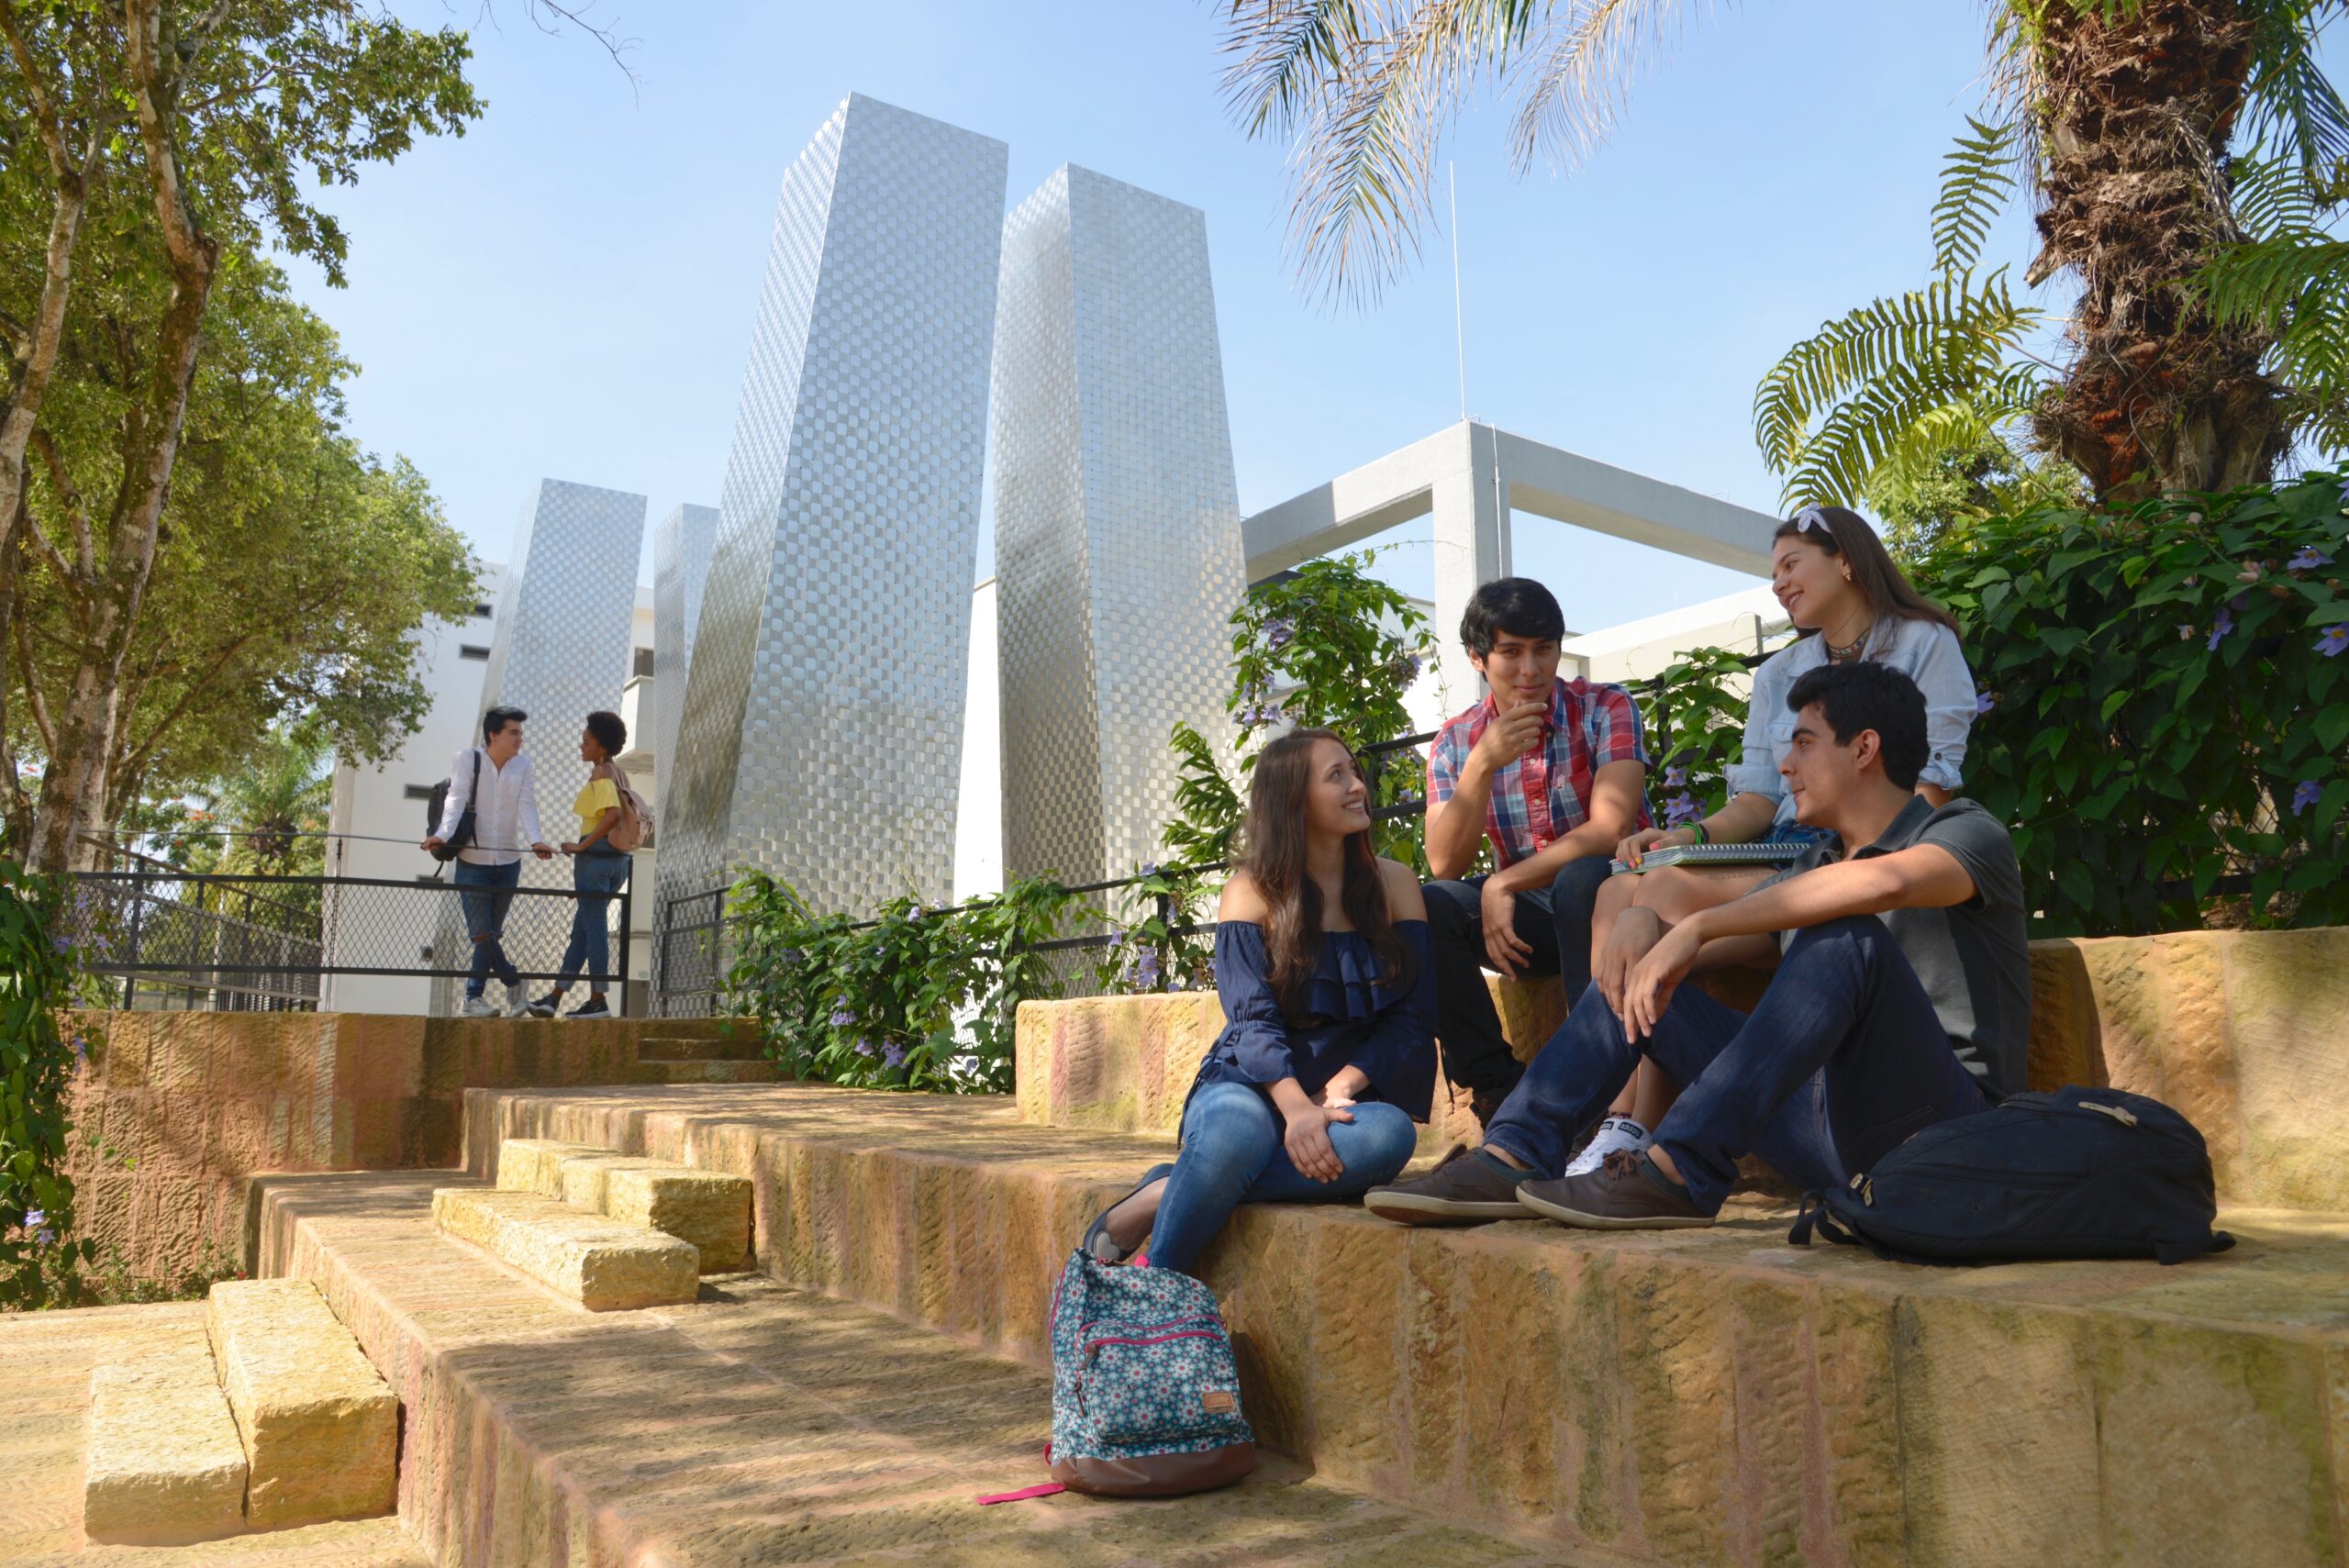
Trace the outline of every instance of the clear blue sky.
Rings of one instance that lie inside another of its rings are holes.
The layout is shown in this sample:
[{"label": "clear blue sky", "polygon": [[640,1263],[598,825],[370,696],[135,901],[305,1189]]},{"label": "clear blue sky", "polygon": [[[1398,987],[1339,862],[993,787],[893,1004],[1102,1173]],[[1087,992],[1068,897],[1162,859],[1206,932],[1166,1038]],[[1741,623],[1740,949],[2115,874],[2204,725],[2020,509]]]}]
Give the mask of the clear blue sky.
[{"label": "clear blue sky", "polygon": [[[1459,412],[1448,242],[1431,233],[1423,264],[1371,311],[1330,307],[1297,290],[1281,251],[1283,149],[1241,137],[1220,102],[1215,8],[1174,0],[984,5],[862,0],[852,6],[605,3],[599,14],[634,38],[639,94],[584,37],[544,37],[509,0],[494,28],[465,6],[416,5],[415,19],[472,24],[486,115],[465,138],[434,140],[331,198],[353,238],[349,289],[335,291],[297,267],[298,284],[363,367],[351,396],[351,429],[369,447],[415,460],[485,559],[506,559],[521,502],[541,474],[648,493],[653,523],[678,501],[717,502],[781,172],[847,92],[859,91],[1008,141],[1012,204],[1068,161],[1201,206],[1208,218],[1241,506],[1251,512],[1454,421]],[[1474,416],[1591,456],[1770,511],[1776,493],[1749,435],[1753,387],[1776,355],[1830,315],[1922,281],[1930,255],[1926,221],[1939,160],[1979,95],[1982,11],[1969,0],[1776,0],[1698,27],[1635,95],[1620,135],[1579,175],[1514,177],[1506,161],[1506,117],[1488,104],[1455,134],[1469,406]],[[1517,568],[1553,584],[1575,628],[1586,630],[1732,590],[1753,580],[1524,517],[1516,528]],[[1431,571],[1423,546],[1388,558],[1395,581],[1425,593]],[[2014,214],[1992,247],[2000,259],[2028,260],[2028,223]]]}]

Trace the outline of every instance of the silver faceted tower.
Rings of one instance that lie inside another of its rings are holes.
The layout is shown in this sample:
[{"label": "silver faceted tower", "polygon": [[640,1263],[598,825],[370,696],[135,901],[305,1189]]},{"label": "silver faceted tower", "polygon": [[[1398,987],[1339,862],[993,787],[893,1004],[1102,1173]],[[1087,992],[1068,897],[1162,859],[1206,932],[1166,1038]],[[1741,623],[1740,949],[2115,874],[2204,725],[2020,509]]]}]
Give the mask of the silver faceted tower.
[{"label": "silver faceted tower", "polygon": [[659,863],[662,899],[722,886],[745,866],[785,876],[818,910],[863,912],[899,892],[941,900],[951,888],[963,695],[1008,153],[1005,144],[863,96],[851,95],[786,172],[774,229],[668,785]]},{"label": "silver faceted tower", "polygon": [[1000,639],[1005,873],[1056,873],[1075,882],[1123,875],[1156,855],[1159,830],[1173,810],[1178,774],[1167,731],[1180,718],[1223,746],[1231,614],[1245,591],[1245,572],[1204,217],[1197,209],[1073,165],[1063,165],[1006,221],[992,413]]}]

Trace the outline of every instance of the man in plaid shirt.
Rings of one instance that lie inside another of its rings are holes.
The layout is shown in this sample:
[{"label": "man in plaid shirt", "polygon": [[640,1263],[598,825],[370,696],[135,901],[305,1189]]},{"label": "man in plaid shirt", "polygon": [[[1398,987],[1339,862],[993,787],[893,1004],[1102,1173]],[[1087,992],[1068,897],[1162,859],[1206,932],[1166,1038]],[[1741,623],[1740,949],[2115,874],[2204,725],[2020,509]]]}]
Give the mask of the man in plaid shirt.
[{"label": "man in plaid shirt", "polygon": [[[1510,578],[1486,584],[1472,599],[1460,627],[1463,645],[1491,695],[1445,724],[1430,749],[1425,845],[1435,880],[1425,889],[1440,987],[1438,1028],[1448,1078],[1470,1090],[1480,1123],[1513,1088],[1521,1071],[1508,1045],[1481,972],[1486,964],[1507,976],[1562,974],[1568,997],[1578,997],[1591,980],[1591,913],[1618,842],[1652,822],[1643,793],[1649,765],[1639,710],[1625,687],[1558,678],[1564,618],[1552,594],[1531,579]],[[1462,880],[1488,839],[1498,870]]]}]

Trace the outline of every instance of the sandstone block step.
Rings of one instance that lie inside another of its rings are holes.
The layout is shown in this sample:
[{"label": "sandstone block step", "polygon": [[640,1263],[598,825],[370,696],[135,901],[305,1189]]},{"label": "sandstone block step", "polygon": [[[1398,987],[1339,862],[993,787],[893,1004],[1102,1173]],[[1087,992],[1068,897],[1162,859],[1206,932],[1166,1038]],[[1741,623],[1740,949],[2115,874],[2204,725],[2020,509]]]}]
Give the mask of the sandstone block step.
[{"label": "sandstone block step", "polygon": [[192,1329],[144,1345],[124,1362],[98,1364],[92,1373],[87,1455],[83,1482],[83,1529],[92,1541],[141,1545],[176,1544],[219,1539],[243,1530],[248,1459],[203,1335]]},{"label": "sandstone block step", "polygon": [[499,1272],[476,1251],[433,1242],[427,1219],[430,1177],[379,1172],[260,1184],[260,1268],[299,1268],[367,1328],[371,1351],[413,1386],[402,1518],[432,1562],[519,1568],[596,1563],[972,1568],[1161,1568],[1264,1563],[1291,1568],[1620,1568],[1620,1562],[1470,1527],[1442,1514],[1330,1486],[1269,1455],[1256,1475],[1226,1491],[1129,1507],[1070,1496],[984,1509],[972,1497],[1039,1483],[1052,1404],[1049,1374],[859,1305],[757,1278],[660,1313],[584,1318]]},{"label": "sandstone block step", "polygon": [[625,1081],[631,1085],[704,1084],[771,1084],[785,1081],[777,1064],[767,1061],[718,1060],[714,1061],[640,1061],[629,1067]]},{"label": "sandstone block step", "polygon": [[694,1245],[662,1232],[609,1219],[535,1193],[471,1187],[436,1189],[432,1200],[432,1218],[443,1234],[471,1243],[533,1280],[592,1311],[622,1310],[693,1301],[698,1289],[699,1252]]},{"label": "sandstone block step", "polygon": [[733,1039],[720,1039],[646,1035],[639,1040],[637,1053],[639,1062],[736,1061],[751,1062],[765,1060],[764,1042],[751,1034]]},{"label": "sandstone block step", "polygon": [[[1854,1248],[1787,1246],[1787,1209],[1742,1202],[1710,1229],[1606,1235],[1525,1220],[1454,1232],[1393,1227],[1348,1204],[1245,1206],[1201,1262],[1235,1337],[1248,1414],[1264,1445],[1311,1464],[1318,1478],[1480,1529],[1537,1531],[1562,1554],[1593,1551],[1669,1564],[2124,1563],[2184,1568],[2232,1561],[2338,1568],[2348,1502],[2349,1216],[2254,1208],[2221,1212],[2236,1250],[2168,1270],[2149,1262],[2054,1262],[1949,1271],[1885,1263]],[[1167,1139],[1023,1125],[1009,1101],[783,1085],[721,1107],[692,1090],[473,1091],[467,1118],[519,1135],[570,1138],[625,1125],[633,1146],[752,1176],[761,1193],[760,1268],[771,1279],[856,1300],[1043,1365],[1052,1281],[1091,1215],[1172,1148]]]},{"label": "sandstone block step", "polygon": [[623,1223],[646,1226],[682,1239],[696,1247],[702,1273],[729,1272],[741,1267],[749,1250],[752,1210],[752,1184],[745,1177],[578,1144],[540,1140],[507,1140],[500,1145],[498,1184],[502,1189],[536,1192]]},{"label": "sandstone block step", "polygon": [[209,1295],[206,1331],[249,1466],[246,1521],[257,1530],[378,1516],[392,1511],[396,1493],[398,1406],[392,1392],[311,1283],[296,1280],[250,1280],[216,1283]]}]

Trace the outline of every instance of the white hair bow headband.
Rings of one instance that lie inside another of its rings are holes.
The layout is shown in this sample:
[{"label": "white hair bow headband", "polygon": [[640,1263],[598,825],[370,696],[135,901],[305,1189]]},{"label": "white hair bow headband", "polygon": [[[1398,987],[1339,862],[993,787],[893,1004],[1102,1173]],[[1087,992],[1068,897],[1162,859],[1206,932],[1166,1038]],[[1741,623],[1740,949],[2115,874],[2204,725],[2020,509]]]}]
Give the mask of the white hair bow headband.
[{"label": "white hair bow headband", "polygon": [[1832,541],[1834,534],[1823,509],[1815,505],[1805,507],[1798,513],[1794,520],[1798,530],[1817,530]]}]

